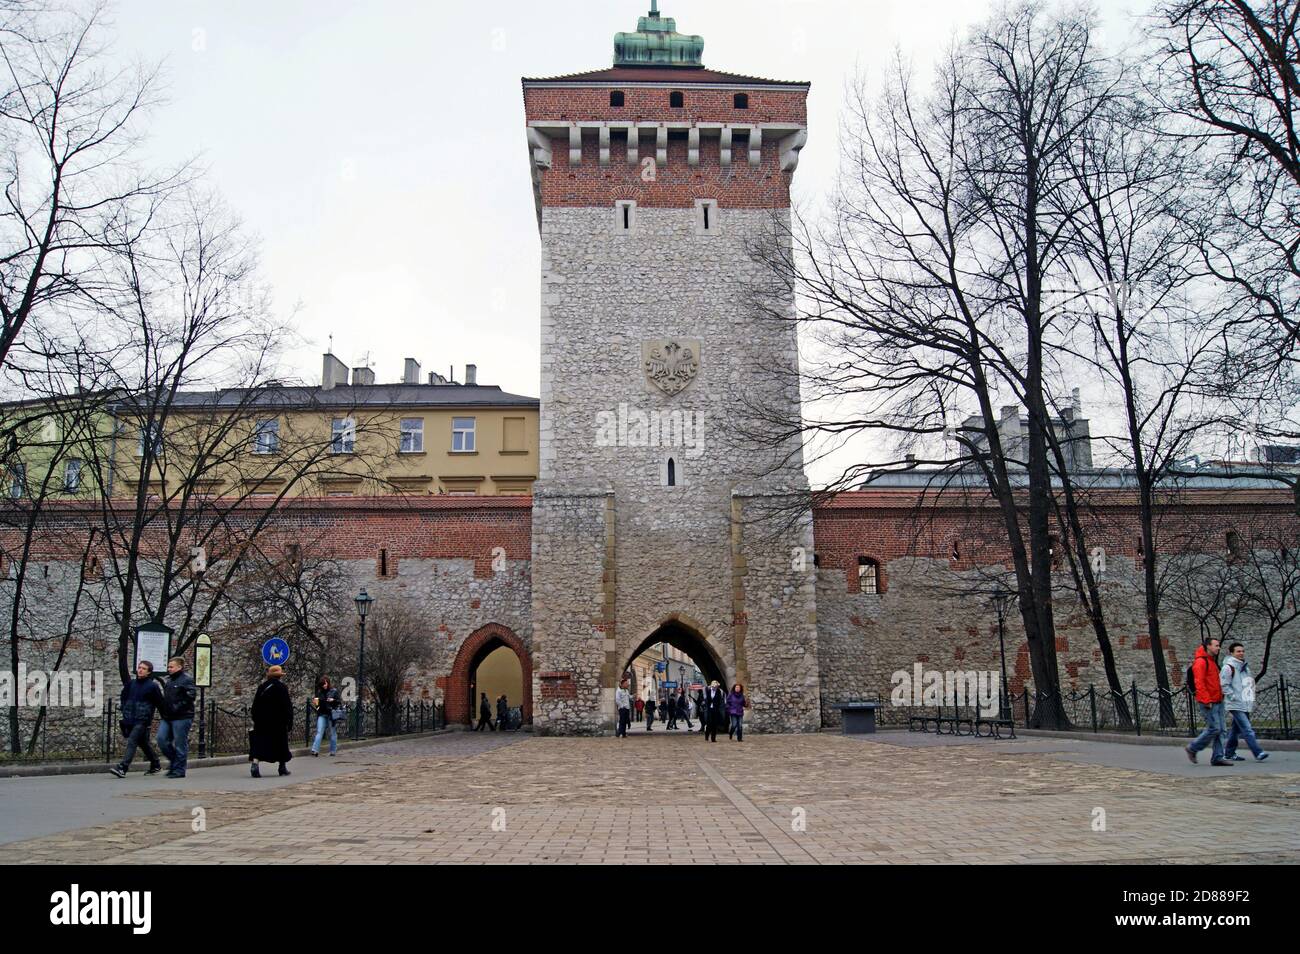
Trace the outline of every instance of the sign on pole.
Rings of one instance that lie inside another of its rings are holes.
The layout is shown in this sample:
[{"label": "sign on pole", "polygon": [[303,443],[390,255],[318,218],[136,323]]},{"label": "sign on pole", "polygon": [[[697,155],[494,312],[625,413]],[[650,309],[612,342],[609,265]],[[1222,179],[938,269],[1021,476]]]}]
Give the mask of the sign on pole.
[{"label": "sign on pole", "polygon": [[282,666],[288,661],[290,654],[289,646],[284,640],[278,637],[273,637],[265,642],[262,647],[262,657],[267,666],[278,665]]},{"label": "sign on pole", "polygon": [[164,670],[171,655],[171,642],[172,630],[157,622],[152,622],[136,627],[136,645],[135,666],[143,660],[150,662],[156,671]]},{"label": "sign on pole", "polygon": [[194,666],[194,679],[196,687],[206,688],[211,686],[211,671],[212,653],[211,638],[206,634],[200,634],[197,639],[195,647]]}]

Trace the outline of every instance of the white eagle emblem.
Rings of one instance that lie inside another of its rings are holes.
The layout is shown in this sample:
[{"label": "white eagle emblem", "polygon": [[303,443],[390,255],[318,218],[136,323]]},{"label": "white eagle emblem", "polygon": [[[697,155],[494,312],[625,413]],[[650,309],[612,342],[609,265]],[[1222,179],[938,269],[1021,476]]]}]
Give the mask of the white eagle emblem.
[{"label": "white eagle emblem", "polygon": [[642,353],[644,373],[648,381],[670,396],[679,393],[693,381],[699,370],[699,342],[693,339],[681,341],[661,339],[643,343]]}]

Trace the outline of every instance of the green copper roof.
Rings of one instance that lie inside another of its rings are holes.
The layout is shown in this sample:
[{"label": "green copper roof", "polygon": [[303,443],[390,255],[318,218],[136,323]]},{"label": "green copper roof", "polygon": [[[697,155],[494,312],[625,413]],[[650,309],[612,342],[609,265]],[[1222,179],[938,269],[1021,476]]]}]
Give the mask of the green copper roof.
[{"label": "green copper roof", "polygon": [[614,40],[614,66],[654,65],[659,66],[702,67],[703,37],[676,33],[675,19],[661,16],[657,8],[657,0],[652,0],[650,14],[639,18],[636,33],[616,33]]}]

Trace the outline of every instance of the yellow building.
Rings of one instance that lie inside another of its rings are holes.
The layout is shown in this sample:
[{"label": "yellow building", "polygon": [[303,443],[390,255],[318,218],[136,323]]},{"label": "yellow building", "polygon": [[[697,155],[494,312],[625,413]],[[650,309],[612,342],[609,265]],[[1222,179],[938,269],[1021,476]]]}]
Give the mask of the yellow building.
[{"label": "yellow building", "polygon": [[477,383],[475,366],[467,365],[464,383],[429,374],[422,382],[418,362],[407,358],[401,382],[378,385],[370,368],[349,369],[332,354],[325,354],[320,385],[185,391],[157,401],[114,392],[88,393],[71,398],[15,401],[0,406],[0,427],[5,435],[2,493],[10,498],[51,500],[135,497],[144,472],[147,493],[166,497],[184,491],[222,497],[400,495],[529,495],[538,470],[538,400]]}]

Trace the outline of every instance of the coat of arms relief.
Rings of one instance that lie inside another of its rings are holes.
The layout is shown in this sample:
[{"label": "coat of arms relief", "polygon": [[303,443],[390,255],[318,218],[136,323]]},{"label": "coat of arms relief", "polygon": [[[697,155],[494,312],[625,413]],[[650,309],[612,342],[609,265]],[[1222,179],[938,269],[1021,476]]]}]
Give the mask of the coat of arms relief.
[{"label": "coat of arms relief", "polygon": [[698,339],[653,339],[642,343],[643,370],[647,381],[669,396],[675,395],[685,389],[694,379],[698,373],[700,348]]}]

